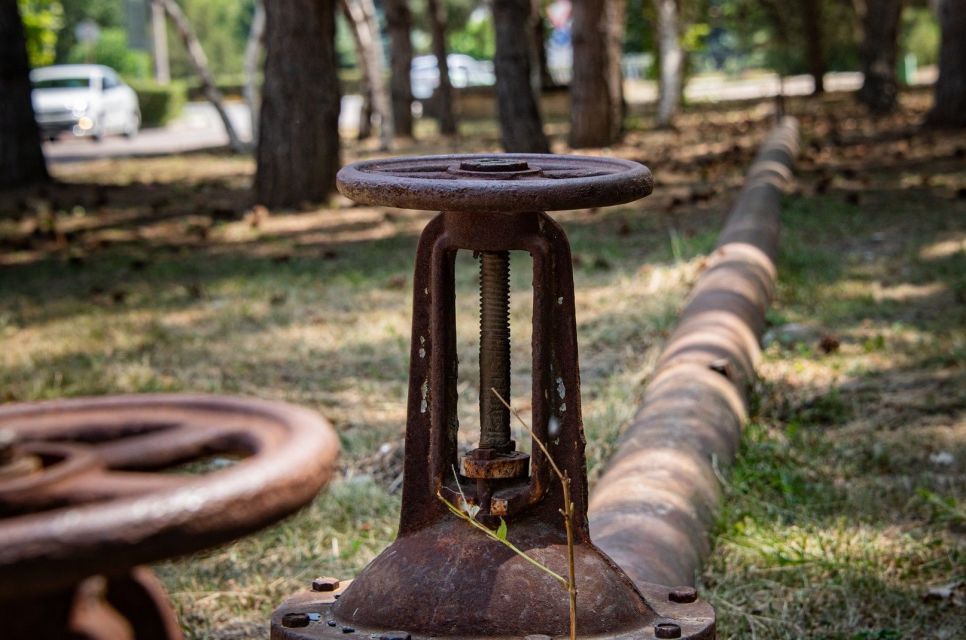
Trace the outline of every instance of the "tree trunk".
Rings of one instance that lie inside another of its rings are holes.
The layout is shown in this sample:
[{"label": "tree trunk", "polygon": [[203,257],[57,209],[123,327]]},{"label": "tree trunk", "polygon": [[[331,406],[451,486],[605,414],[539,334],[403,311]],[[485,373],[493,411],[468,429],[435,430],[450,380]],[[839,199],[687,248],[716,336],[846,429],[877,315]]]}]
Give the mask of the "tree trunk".
[{"label": "tree trunk", "polygon": [[826,71],[826,63],[824,53],[824,46],[821,10],[821,0],[803,0],[801,4],[809,72],[812,76],[814,81],[813,95],[824,94],[824,75]]},{"label": "tree trunk", "polygon": [[531,13],[530,0],[493,0],[493,10],[496,41],[495,65],[498,105],[503,147],[509,152],[549,153],[549,143],[543,131],[537,101],[531,86],[530,59],[530,49],[528,33],[528,19]]},{"label": "tree trunk", "polygon": [[252,142],[258,141],[258,126],[260,102],[257,73],[259,60],[263,47],[265,24],[265,12],[262,0],[255,0],[255,10],[244,55],[245,93],[245,100],[250,112]]},{"label": "tree trunk", "polygon": [[627,0],[607,0],[607,13],[608,39],[607,43],[608,59],[608,86],[610,94],[611,124],[611,133],[614,141],[619,140],[623,132],[623,123],[625,112],[625,106],[623,88],[623,76],[621,64],[623,55],[623,43],[625,35]]},{"label": "tree trunk", "polygon": [[413,137],[411,76],[411,66],[413,55],[413,49],[411,39],[411,15],[408,5],[408,0],[385,0],[384,6],[390,43],[390,88],[392,107],[392,114],[396,135]]},{"label": "tree trunk", "polygon": [[288,0],[266,2],[266,53],[255,187],[257,201],[271,207],[294,207],[325,200],[335,187],[335,177],[340,165],[340,145],[338,128],[340,97],[335,44],[335,0]]},{"label": "tree trunk", "polygon": [[48,176],[39,134],[31,102],[31,89],[24,31],[16,0],[0,0],[0,188],[10,188],[46,180]]},{"label": "tree trunk", "polygon": [[935,87],[935,103],[927,118],[928,124],[937,126],[966,127],[966,3],[962,0],[939,0],[938,13],[942,35],[939,65],[939,74]]},{"label": "tree trunk", "polygon": [[680,110],[682,89],[683,53],[680,41],[680,32],[678,0],[655,0],[660,63],[659,96],[657,123],[658,127],[669,127]]},{"label": "tree trunk", "polygon": [[863,16],[864,38],[861,51],[864,81],[859,93],[859,100],[873,113],[883,114],[893,111],[897,105],[898,84],[896,74],[898,29],[902,6],[902,0],[867,0],[865,15]]},{"label": "tree trunk", "polygon": [[372,135],[372,121],[373,117],[372,96],[369,79],[366,74],[363,74],[360,84],[362,99],[360,106],[359,123],[357,134],[357,140],[368,140]]},{"label": "tree trunk", "polygon": [[361,141],[370,138],[372,134],[372,118],[373,114],[372,101],[372,80],[370,76],[370,66],[364,62],[366,56],[365,45],[361,42],[360,29],[353,18],[346,0],[338,0],[350,32],[355,49],[360,76],[359,92],[361,97],[361,101],[359,109],[359,121],[356,139]]},{"label": "tree trunk", "polygon": [[531,32],[532,38],[531,45],[533,49],[533,60],[531,64],[535,66],[538,72],[539,84],[539,89],[548,89],[556,86],[549,69],[546,46],[547,37],[545,20],[542,13],[540,0],[532,0]]},{"label": "tree trunk", "polygon": [[187,18],[175,0],[152,0],[162,7],[181,38],[188,54],[191,62],[202,82],[205,96],[215,109],[223,123],[224,127],[229,139],[229,147],[237,153],[246,150],[246,146],[242,142],[232,124],[223,103],[223,97],[217,86],[208,66],[207,57]]},{"label": "tree trunk", "polygon": [[158,3],[151,3],[151,15],[152,49],[154,61],[155,79],[158,83],[166,85],[170,83],[170,66],[165,15],[163,8]]},{"label": "tree trunk", "polygon": [[364,75],[368,80],[371,107],[379,122],[380,146],[382,150],[392,149],[393,137],[393,125],[389,97],[386,90],[384,66],[384,53],[376,16],[373,0],[342,0],[342,4],[351,28],[354,33],[360,67],[364,68]]},{"label": "tree trunk", "polygon": [[448,69],[446,37],[446,24],[447,20],[445,4],[440,0],[427,0],[427,5],[431,26],[433,46],[433,51],[436,58],[439,71],[439,84],[436,90],[438,94],[439,121],[440,133],[444,135],[456,135],[457,129],[454,107],[454,97]]},{"label": "tree trunk", "polygon": [[571,125],[569,143],[571,147],[604,147],[615,141],[615,131],[619,131],[619,110],[615,119],[613,80],[610,61],[611,45],[610,7],[614,0],[606,0],[599,2],[576,2],[573,6],[572,40],[573,44],[573,74],[570,87],[571,107]]}]

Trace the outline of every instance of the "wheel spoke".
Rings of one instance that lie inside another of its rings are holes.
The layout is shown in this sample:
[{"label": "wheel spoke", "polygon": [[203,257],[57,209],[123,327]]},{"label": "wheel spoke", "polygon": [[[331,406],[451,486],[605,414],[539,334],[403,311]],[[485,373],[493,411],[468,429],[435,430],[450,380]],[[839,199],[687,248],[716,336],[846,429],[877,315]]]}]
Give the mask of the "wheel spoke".
[{"label": "wheel spoke", "polygon": [[187,462],[218,453],[232,453],[249,454],[253,452],[247,435],[239,430],[192,425],[100,444],[95,449],[95,454],[109,469],[137,471],[156,470]]}]

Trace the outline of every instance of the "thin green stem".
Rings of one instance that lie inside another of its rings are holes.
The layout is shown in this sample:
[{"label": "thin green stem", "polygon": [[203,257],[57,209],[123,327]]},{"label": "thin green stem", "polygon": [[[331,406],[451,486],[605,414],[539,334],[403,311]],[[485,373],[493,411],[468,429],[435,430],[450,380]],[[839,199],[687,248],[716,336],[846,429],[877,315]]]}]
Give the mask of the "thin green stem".
[{"label": "thin green stem", "polygon": [[454,515],[470,524],[484,533],[492,539],[504,545],[527,561],[559,581],[565,586],[569,588],[568,580],[566,579],[538,561],[529,556],[506,539],[499,537],[495,532],[473,518],[444,498],[441,494],[437,492],[437,496],[449,509]]},{"label": "thin green stem", "polygon": [[519,414],[502,396],[496,389],[491,387],[491,391],[509,411],[511,411],[516,418],[526,430],[545,456],[552,468],[555,474],[562,483],[565,482],[565,477],[551,456],[547,448],[543,443],[536,435],[530,427],[522,418]]},{"label": "thin green stem", "polygon": [[514,416],[530,435],[533,441],[540,449],[551,466],[561,485],[564,503],[564,508],[560,511],[564,519],[567,543],[569,580],[562,582],[568,591],[570,615],[570,640],[576,640],[576,627],[577,597],[575,563],[575,545],[573,527],[573,505],[570,494],[570,482],[569,475],[559,469],[543,442],[539,439],[531,428],[522,418],[519,414],[500,394],[496,389],[491,387],[491,391]]}]

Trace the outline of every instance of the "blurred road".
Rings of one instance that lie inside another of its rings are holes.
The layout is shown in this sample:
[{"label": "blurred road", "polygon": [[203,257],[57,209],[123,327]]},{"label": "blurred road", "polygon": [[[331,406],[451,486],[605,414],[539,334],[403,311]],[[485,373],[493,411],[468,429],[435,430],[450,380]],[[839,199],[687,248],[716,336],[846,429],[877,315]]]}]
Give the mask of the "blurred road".
[{"label": "blurred road", "polygon": [[[88,139],[74,139],[63,137],[57,141],[44,143],[44,151],[49,162],[58,163],[114,157],[161,155],[222,146],[228,142],[223,126],[213,107],[207,101],[186,104],[181,117],[164,128],[144,129],[136,138],[110,137],[98,143]],[[751,78],[738,80],[721,76],[696,77],[690,80],[685,91],[686,98],[691,102],[725,101],[762,98],[777,95],[780,84],[776,74],[762,74]],[[341,99],[340,130],[346,135],[352,135],[358,128],[362,97],[348,94]],[[654,102],[657,98],[656,82],[638,80],[625,82],[625,98],[632,104]],[[836,72],[825,75],[826,91],[854,91],[862,85],[862,74],[857,72]],[[243,140],[248,141],[252,135],[247,106],[239,102],[229,102],[226,106],[230,118]],[[785,77],[782,90],[786,96],[811,94],[813,83],[809,75]],[[935,82],[936,68],[921,68],[912,84],[924,84]]]},{"label": "blurred road", "polygon": [[[79,139],[63,136],[56,141],[44,143],[44,152],[49,162],[54,163],[72,162],[102,158],[163,155],[228,145],[228,139],[222,123],[215,110],[208,102],[194,102],[186,104],[180,117],[163,128],[143,129],[133,140],[118,136],[109,136],[99,143],[89,139]],[[251,137],[251,122],[247,106],[240,102],[227,102],[226,107],[230,120],[243,141],[249,141]],[[357,131],[362,97],[354,95],[343,96],[339,127],[343,131]]]}]

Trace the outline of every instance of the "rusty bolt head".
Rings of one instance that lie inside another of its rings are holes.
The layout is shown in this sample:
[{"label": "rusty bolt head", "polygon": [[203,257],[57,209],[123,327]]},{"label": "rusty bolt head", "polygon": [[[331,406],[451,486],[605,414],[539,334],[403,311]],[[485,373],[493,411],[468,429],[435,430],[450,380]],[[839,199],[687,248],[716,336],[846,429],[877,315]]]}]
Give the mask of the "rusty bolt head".
[{"label": "rusty bolt head", "polygon": [[18,438],[17,433],[10,429],[0,429],[0,465],[9,462],[15,457]]},{"label": "rusty bolt head", "polygon": [[283,615],[282,620],[282,625],[289,628],[298,627],[307,627],[310,621],[308,614],[304,613],[288,613]]},{"label": "rusty bolt head", "polygon": [[656,638],[667,638],[672,639],[681,637],[681,628],[678,624],[665,622],[656,624],[654,628]]},{"label": "rusty bolt head", "polygon": [[679,603],[694,603],[697,599],[697,592],[693,587],[685,586],[672,588],[668,595],[668,599],[672,602]]},{"label": "rusty bolt head", "polygon": [[316,592],[331,592],[337,590],[340,585],[339,579],[331,577],[318,577],[312,581],[312,590]]},{"label": "rusty bolt head", "polygon": [[382,634],[379,636],[379,640],[411,640],[411,636],[408,632],[402,631],[391,631]]}]

